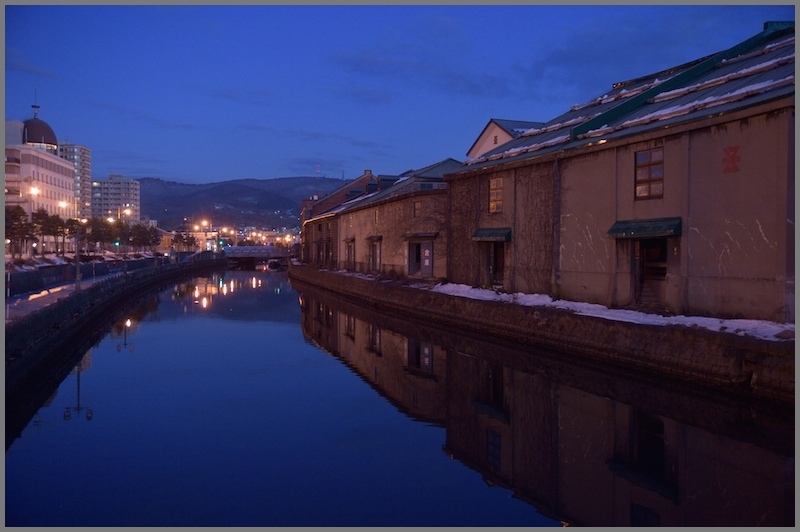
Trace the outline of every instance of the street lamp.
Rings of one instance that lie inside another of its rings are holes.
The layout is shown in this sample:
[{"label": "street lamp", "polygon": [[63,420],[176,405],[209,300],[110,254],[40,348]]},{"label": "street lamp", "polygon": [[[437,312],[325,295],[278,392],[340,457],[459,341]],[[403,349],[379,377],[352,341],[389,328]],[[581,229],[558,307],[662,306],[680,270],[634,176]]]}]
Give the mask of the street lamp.
[{"label": "street lamp", "polygon": [[39,188],[34,186],[30,186],[29,193],[31,197],[29,201],[29,222],[32,222],[33,204],[34,199],[40,192]]},{"label": "street lamp", "polygon": [[[117,220],[121,222],[120,230],[122,230],[121,228],[126,225],[124,218],[123,220],[123,215],[128,216],[132,213],[130,208],[126,208],[123,210],[121,206],[118,206],[118,213]],[[128,245],[126,242],[123,254],[123,259],[124,261],[128,251]],[[122,242],[120,242],[120,246],[122,250]]]},{"label": "street lamp", "polygon": [[[85,225],[88,220],[84,218],[79,220],[78,219],[79,223],[76,227],[76,246],[75,259],[76,266],[75,285],[75,291],[81,291],[81,279],[80,256],[80,232],[81,224]],[[84,229],[84,235],[86,232]]]},{"label": "street lamp", "polygon": [[[39,188],[35,186],[31,186],[29,189],[29,196],[28,222],[31,223],[33,222],[32,216],[33,210],[34,199],[40,192]],[[29,252],[30,256],[33,256],[33,250],[35,247],[35,243],[33,243]]]},{"label": "street lamp", "polygon": [[210,221],[202,220],[201,225],[203,226],[204,238],[204,246],[206,251],[209,251],[208,236],[208,232],[211,231],[213,237],[213,227]]}]

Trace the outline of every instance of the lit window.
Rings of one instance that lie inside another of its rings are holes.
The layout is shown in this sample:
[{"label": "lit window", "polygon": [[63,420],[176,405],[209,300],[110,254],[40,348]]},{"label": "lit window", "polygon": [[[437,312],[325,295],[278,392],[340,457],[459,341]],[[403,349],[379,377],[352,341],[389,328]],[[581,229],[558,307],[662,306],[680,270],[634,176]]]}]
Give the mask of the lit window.
[{"label": "lit window", "polygon": [[502,199],[503,185],[502,178],[491,178],[489,184],[489,213],[498,213],[502,212],[502,206],[503,208]]},{"label": "lit window", "polygon": [[636,153],[635,160],[635,169],[636,173],[635,186],[635,199],[642,199],[663,198],[663,180],[664,176],[663,159],[663,147]]},{"label": "lit window", "polygon": [[413,217],[418,219],[421,215],[422,205],[420,201],[415,201],[413,207]]}]

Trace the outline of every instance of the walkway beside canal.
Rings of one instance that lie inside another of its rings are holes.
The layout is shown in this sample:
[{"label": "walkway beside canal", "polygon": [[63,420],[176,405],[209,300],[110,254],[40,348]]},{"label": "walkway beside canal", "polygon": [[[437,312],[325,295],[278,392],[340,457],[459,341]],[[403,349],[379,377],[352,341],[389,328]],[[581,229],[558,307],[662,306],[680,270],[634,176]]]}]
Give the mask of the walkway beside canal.
[{"label": "walkway beside canal", "polygon": [[[11,322],[19,320],[32,313],[36,312],[69,296],[76,292],[76,284],[73,280],[69,282],[62,282],[39,291],[6,298],[5,307],[5,319],[6,327]],[[82,280],[78,291],[90,288],[92,285],[123,274],[123,272],[117,272]]]}]

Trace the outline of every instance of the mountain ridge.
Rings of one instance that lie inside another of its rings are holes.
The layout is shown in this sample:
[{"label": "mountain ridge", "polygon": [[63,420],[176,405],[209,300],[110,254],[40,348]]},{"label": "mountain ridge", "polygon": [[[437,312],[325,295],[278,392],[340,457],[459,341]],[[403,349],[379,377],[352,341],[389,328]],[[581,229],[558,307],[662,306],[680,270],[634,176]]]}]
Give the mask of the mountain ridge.
[{"label": "mountain ridge", "polygon": [[159,228],[169,231],[175,230],[185,223],[194,223],[207,219],[216,227],[228,226],[270,229],[298,228],[301,202],[315,195],[321,197],[341,187],[347,180],[333,178],[296,176],[267,179],[246,178],[200,184],[189,184],[148,177],[134,179],[140,183],[141,218],[157,220]]}]

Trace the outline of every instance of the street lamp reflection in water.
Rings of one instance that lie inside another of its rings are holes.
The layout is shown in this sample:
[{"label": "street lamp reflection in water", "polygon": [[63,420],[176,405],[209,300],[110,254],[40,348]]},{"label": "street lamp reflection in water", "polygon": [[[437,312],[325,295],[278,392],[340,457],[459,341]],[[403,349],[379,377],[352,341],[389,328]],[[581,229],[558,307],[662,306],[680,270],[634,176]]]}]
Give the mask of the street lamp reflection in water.
[{"label": "street lamp reflection in water", "polygon": [[84,358],[75,366],[77,387],[77,400],[76,405],[72,407],[68,406],[66,408],[63,415],[63,419],[69,421],[72,417],[72,411],[74,411],[79,418],[81,412],[85,411],[85,416],[87,421],[91,421],[93,418],[93,413],[92,409],[81,405],[81,375],[83,368]]},{"label": "street lamp reflection in water", "polygon": [[123,347],[127,347],[130,352],[134,352],[134,345],[132,344],[129,345],[127,342],[127,332],[130,327],[132,323],[130,317],[124,322],[123,333],[124,339],[123,344],[117,344],[117,351],[121,351]]}]

